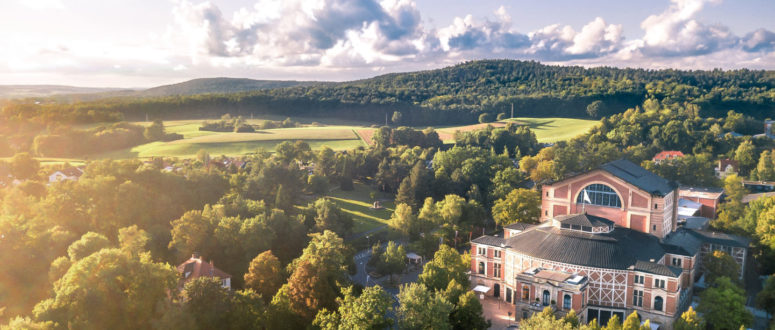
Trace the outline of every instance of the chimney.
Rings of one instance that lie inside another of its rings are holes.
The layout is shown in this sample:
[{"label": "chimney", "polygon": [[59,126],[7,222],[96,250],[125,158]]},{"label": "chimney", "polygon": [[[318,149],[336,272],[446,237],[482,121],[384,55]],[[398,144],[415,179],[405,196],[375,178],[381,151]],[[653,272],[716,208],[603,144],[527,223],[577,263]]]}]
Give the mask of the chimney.
[{"label": "chimney", "polygon": [[197,252],[193,252],[192,257],[192,259],[199,259],[200,257],[199,253]]}]

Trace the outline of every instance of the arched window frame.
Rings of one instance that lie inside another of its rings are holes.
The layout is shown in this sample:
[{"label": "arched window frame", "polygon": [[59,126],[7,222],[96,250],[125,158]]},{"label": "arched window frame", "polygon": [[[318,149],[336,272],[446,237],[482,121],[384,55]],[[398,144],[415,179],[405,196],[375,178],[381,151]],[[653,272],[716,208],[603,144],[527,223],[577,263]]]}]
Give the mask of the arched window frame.
[{"label": "arched window frame", "polygon": [[[576,201],[577,204],[583,204],[599,206],[622,208],[622,203],[621,198],[617,192],[611,187],[602,183],[592,183],[582,189],[577,196]],[[585,202],[584,191],[589,196],[590,202]]]},{"label": "arched window frame", "polygon": [[563,297],[563,309],[568,310],[572,308],[572,298],[570,294],[565,294]]},{"label": "arched window frame", "polygon": [[550,294],[549,290],[544,290],[542,296],[543,301],[542,299],[543,306],[549,306],[551,298],[551,292]]}]

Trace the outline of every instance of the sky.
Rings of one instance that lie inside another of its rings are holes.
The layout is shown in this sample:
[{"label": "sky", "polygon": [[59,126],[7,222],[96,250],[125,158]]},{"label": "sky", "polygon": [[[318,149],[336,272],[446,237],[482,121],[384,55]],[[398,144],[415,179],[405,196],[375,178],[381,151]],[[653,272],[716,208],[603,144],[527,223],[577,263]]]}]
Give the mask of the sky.
[{"label": "sky", "polygon": [[142,88],[206,77],[240,77],[257,79],[341,81],[366,78],[386,73],[433,69],[477,59],[509,59],[536,60],[548,64],[565,65],[695,69],[775,69],[775,1],[769,0],[463,0],[129,0],[0,0],[0,84],[60,84],[77,86]]}]

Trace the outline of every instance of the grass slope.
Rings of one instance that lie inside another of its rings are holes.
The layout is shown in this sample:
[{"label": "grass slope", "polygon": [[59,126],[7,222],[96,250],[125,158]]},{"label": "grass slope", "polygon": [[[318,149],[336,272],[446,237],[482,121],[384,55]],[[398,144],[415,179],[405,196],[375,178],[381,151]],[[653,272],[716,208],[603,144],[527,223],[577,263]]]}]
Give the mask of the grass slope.
[{"label": "grass slope", "polygon": [[535,133],[539,142],[555,142],[570,139],[586,133],[600,121],[594,120],[567,118],[535,118],[521,117],[510,119],[526,125]]},{"label": "grass slope", "polygon": [[381,201],[383,208],[379,210],[370,209],[374,202],[370,197],[370,192],[376,192],[376,190],[365,184],[356,182],[352,191],[344,191],[338,188],[332,190],[326,195],[333,201],[343,210],[353,216],[354,221],[353,234],[361,233],[387,224],[395,208],[393,197],[377,191],[377,198]]}]

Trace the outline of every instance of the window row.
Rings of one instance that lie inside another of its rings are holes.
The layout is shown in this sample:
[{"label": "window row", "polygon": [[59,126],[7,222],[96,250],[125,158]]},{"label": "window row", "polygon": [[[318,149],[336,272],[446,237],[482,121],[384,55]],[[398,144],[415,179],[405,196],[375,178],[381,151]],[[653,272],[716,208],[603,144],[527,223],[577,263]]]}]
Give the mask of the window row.
[{"label": "window row", "polygon": [[591,184],[583,189],[579,194],[577,198],[577,203],[605,206],[616,207],[621,207],[622,205],[620,198],[612,188],[602,184]]}]

